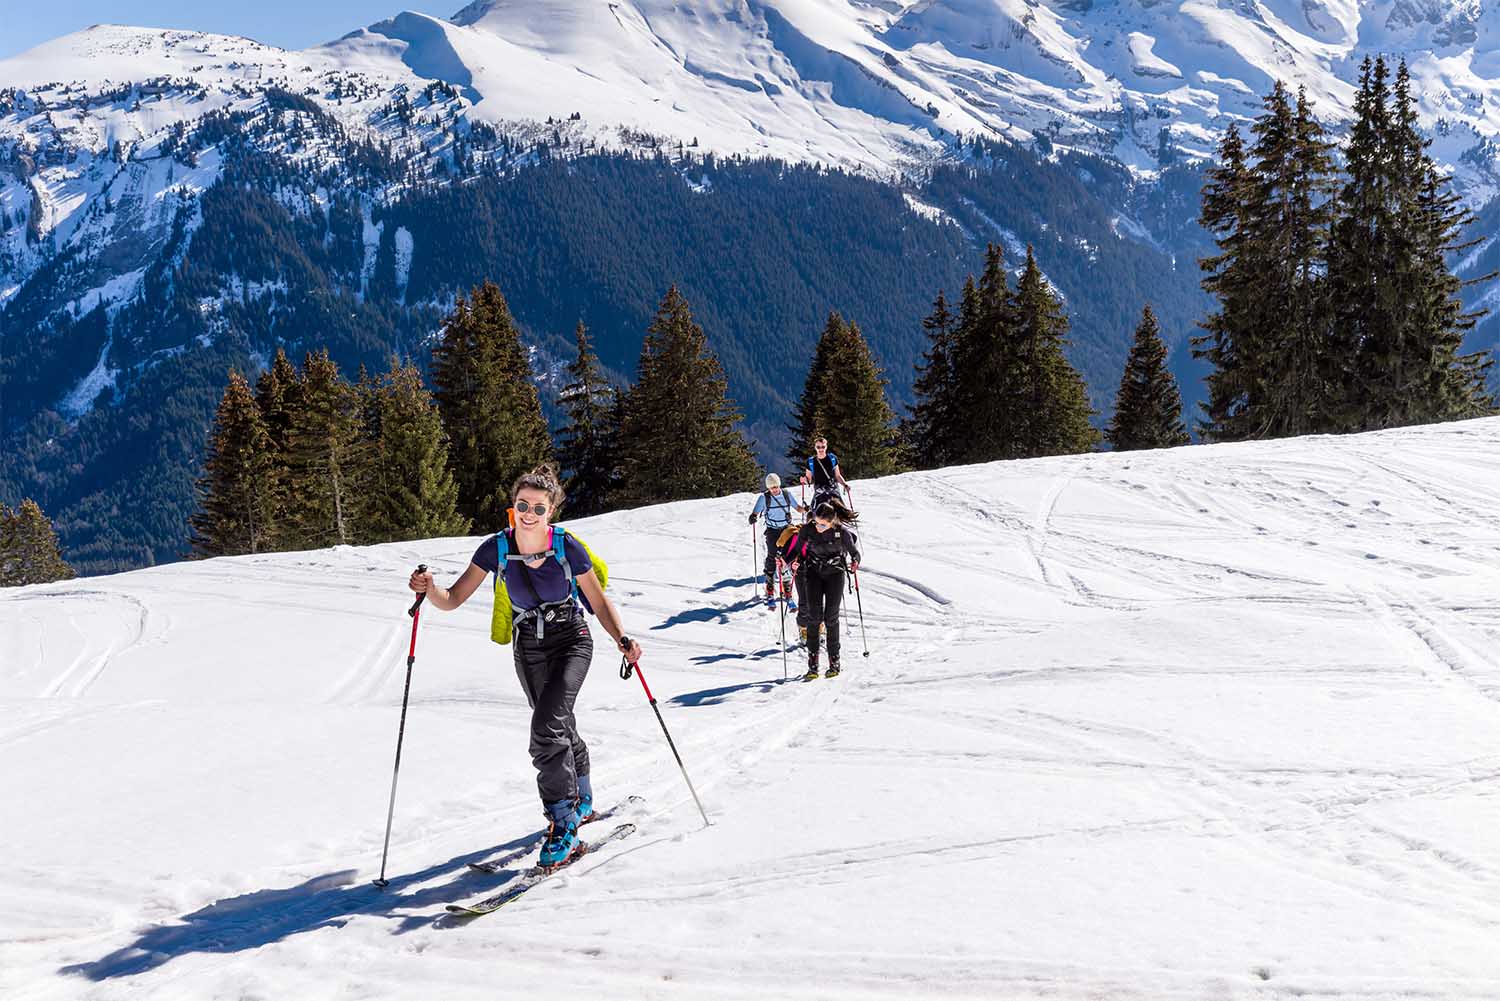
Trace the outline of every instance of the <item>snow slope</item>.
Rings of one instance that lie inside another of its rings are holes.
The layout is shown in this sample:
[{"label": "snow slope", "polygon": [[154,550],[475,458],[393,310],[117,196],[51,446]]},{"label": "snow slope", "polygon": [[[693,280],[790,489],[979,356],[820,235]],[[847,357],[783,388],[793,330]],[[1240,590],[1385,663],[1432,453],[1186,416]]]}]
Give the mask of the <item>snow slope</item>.
[{"label": "snow slope", "polygon": [[374,890],[408,634],[404,574],[421,559],[449,578],[465,564],[477,539],[214,560],[0,594],[0,796],[10,807],[0,833],[0,995],[8,999],[529,997],[555,990],[600,997],[1493,998],[1499,995],[1500,658],[1500,420],[1365,435],[994,464],[855,483],[868,555],[863,578],[871,657],[848,635],[842,679],[784,686],[772,617],[748,601],[747,496],[622,512],[572,526],[612,563],[612,591],[645,649],[648,675],[715,823],[703,830],[640,692],[601,650],[579,706],[602,800],[633,791],[649,798],[639,833],[489,918],[454,924],[442,906],[501,886],[463,866],[533,834],[539,822],[519,692],[505,652],[488,643],[486,592],[458,613],[423,615],[387,891]]}]

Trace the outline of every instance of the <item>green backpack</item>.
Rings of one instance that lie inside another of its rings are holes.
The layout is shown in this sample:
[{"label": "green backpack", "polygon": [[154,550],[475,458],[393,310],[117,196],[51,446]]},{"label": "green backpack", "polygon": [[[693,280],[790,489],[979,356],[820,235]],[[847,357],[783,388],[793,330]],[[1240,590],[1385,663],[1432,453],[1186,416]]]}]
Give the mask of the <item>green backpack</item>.
[{"label": "green backpack", "polygon": [[[496,644],[509,645],[520,622],[516,621],[505,581],[504,569],[507,561],[535,559],[538,554],[521,554],[512,552],[514,537],[511,529],[496,534],[497,553],[501,556],[495,577],[495,587],[491,626],[491,638]],[[551,552],[563,569],[569,585],[570,597],[562,601],[548,603],[523,613],[522,622],[528,614],[546,611],[550,607],[566,605],[578,599],[592,615],[594,611],[585,595],[579,592],[574,571],[567,558],[564,543],[567,533],[561,526],[551,526]],[[581,538],[573,536],[590,558],[592,570],[598,579],[601,589],[607,586],[608,574],[607,564],[595,555]]]}]

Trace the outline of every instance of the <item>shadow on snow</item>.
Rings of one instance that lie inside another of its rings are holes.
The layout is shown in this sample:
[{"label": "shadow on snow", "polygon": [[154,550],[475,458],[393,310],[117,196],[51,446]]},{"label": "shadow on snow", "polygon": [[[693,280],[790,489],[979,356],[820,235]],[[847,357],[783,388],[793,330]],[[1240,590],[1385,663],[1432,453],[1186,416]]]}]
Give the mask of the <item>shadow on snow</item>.
[{"label": "shadow on snow", "polygon": [[761,601],[757,599],[746,599],[734,604],[685,609],[658,624],[649,627],[653,630],[664,630],[682,624],[700,622],[711,622],[728,623],[732,613],[753,609],[761,605]]},{"label": "shadow on snow", "polygon": [[[728,697],[740,692],[751,690],[762,692],[768,692],[783,684],[782,679],[770,679],[761,681],[750,682],[704,690],[675,696],[668,701],[673,704],[690,707],[715,705],[725,701]],[[788,680],[801,680],[800,675]]]},{"label": "shadow on snow", "polygon": [[[502,851],[520,849],[534,844],[542,835],[540,831],[507,843],[458,856],[416,872],[391,876],[385,889],[357,880],[358,870],[349,869],[318,876],[293,887],[261,890],[219,900],[172,923],[154,925],[139,932],[133,942],[94,961],[62,967],[58,973],[76,975],[95,981],[142,974],[190,953],[231,953],[258,948],[298,934],[343,925],[357,915],[402,917],[395,934],[435,925],[432,914],[401,914],[405,910],[458,901],[480,894],[493,892],[520,874],[525,867],[487,876],[466,867]],[[436,886],[417,886],[450,873],[451,877]]]}]

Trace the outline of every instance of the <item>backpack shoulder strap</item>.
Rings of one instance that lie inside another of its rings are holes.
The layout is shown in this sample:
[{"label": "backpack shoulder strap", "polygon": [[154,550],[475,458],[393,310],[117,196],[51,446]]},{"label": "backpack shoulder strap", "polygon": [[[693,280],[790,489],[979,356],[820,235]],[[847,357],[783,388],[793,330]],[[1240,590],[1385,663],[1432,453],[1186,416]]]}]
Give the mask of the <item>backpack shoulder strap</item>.
[{"label": "backpack shoulder strap", "polygon": [[553,554],[563,569],[570,591],[570,598],[576,598],[578,594],[578,589],[573,570],[567,558],[565,546],[566,531],[560,526],[552,526],[552,532]]},{"label": "backpack shoulder strap", "polygon": [[494,585],[497,594],[505,585],[505,572],[514,544],[512,533],[510,529],[504,529],[495,534],[497,553],[497,566]]}]

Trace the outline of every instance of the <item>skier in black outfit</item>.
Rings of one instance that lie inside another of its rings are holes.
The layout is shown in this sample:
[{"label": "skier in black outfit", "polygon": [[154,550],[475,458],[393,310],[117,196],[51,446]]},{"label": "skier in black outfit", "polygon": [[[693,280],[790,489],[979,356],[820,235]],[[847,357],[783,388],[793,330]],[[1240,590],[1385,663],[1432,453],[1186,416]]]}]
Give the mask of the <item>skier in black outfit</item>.
[{"label": "skier in black outfit", "polygon": [[840,672],[840,649],[839,616],[847,572],[858,568],[860,560],[856,537],[850,526],[857,521],[857,514],[836,499],[829,499],[815,507],[812,521],[802,527],[787,545],[784,557],[795,566],[803,596],[803,605],[799,620],[806,623],[809,669],[803,680],[810,681],[819,678],[819,659],[820,627],[826,631],[828,648],[828,678],[836,677]]},{"label": "skier in black outfit", "polygon": [[[538,774],[538,788],[550,825],[539,859],[544,869],[563,864],[578,851],[577,825],[593,816],[593,803],[588,750],[577,729],[573,708],[592,659],[593,641],[578,598],[583,598],[623,654],[633,662],[642,656],[639,644],[625,636],[619,614],[597,580],[590,554],[581,542],[551,525],[565,497],[555,471],[547,465],[521,476],[513,485],[513,528],[486,539],[460,577],[447,589],[436,586],[430,572],[413,573],[408,584],[413,591],[426,593],[428,603],[445,612],[460,607],[492,572],[502,578],[514,613],[512,643],[517,674],[532,710],[529,751]],[[560,541],[565,564],[555,549]]]},{"label": "skier in black outfit", "polygon": [[839,464],[837,456],[830,451],[826,437],[819,436],[813,440],[815,454],[808,458],[806,471],[802,474],[801,481],[805,483],[811,483],[814,489],[813,508],[828,499],[843,500],[843,493],[848,487]]}]

